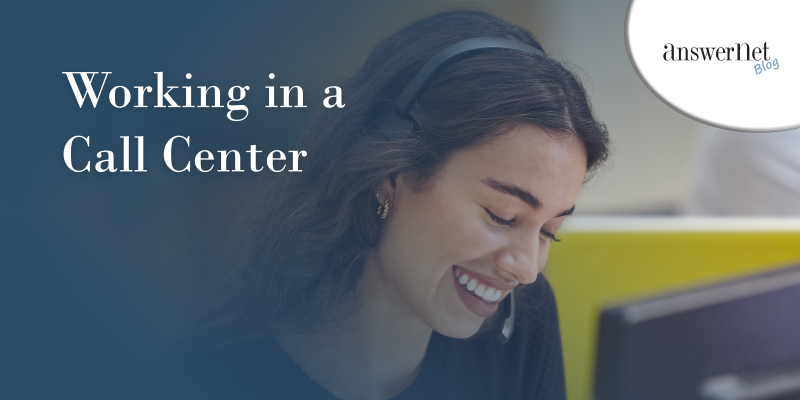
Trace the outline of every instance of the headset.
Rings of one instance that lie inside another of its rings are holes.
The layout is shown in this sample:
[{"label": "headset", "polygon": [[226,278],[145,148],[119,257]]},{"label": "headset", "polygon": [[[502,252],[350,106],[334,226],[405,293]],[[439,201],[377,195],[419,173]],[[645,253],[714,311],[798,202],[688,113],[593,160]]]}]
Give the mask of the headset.
[{"label": "headset", "polygon": [[[388,107],[377,114],[374,120],[388,140],[401,140],[407,137],[404,133],[414,130],[414,124],[408,117],[408,112],[426,86],[440,69],[450,60],[470,51],[489,49],[505,49],[525,52],[547,57],[543,49],[538,43],[534,42],[535,46],[528,45],[511,38],[491,37],[477,37],[462,41],[445,48],[431,58],[414,77],[394,102],[393,107]],[[510,338],[513,332],[516,303],[514,289],[510,293],[499,306],[499,318],[494,318],[498,323],[493,328],[496,333],[496,338],[501,344],[505,344]]]},{"label": "headset", "polygon": [[401,132],[413,131],[414,125],[408,118],[408,111],[417,100],[419,95],[442,67],[450,60],[470,51],[489,49],[505,49],[525,52],[547,57],[543,49],[538,43],[534,42],[536,46],[531,46],[510,38],[494,37],[477,37],[462,41],[447,47],[439,52],[430,59],[414,77],[394,102],[394,106],[385,108],[375,118],[375,122],[389,140],[398,140],[407,138]]},{"label": "headset", "polygon": [[497,340],[502,344],[505,344],[510,338],[514,329],[514,323],[516,302],[515,297],[515,291],[513,288],[507,297],[503,301],[501,305],[503,314],[501,319],[503,322],[499,326],[495,327]]}]

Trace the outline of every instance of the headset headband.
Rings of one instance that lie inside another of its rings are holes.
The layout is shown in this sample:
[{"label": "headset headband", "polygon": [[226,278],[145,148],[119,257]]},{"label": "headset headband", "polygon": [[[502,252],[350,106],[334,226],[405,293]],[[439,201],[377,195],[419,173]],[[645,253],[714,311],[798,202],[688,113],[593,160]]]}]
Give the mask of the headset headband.
[{"label": "headset headband", "polygon": [[413,129],[413,123],[407,119],[408,111],[424,88],[447,61],[467,52],[484,49],[507,49],[536,54],[547,57],[540,45],[536,43],[536,47],[528,45],[511,38],[491,37],[478,37],[462,41],[447,47],[432,57],[413,78],[396,100],[393,108],[386,108],[376,116],[375,121],[383,130],[385,136],[391,140],[405,139],[398,131]]},{"label": "headset headband", "polygon": [[415,76],[397,99],[395,106],[395,111],[397,115],[403,118],[407,118],[407,113],[410,108],[420,93],[443,65],[449,60],[464,53],[475,50],[484,49],[508,49],[537,54],[542,56],[546,56],[543,50],[540,46],[538,48],[520,42],[514,39],[497,37],[478,37],[465,40],[450,46],[442,50],[429,60]]}]

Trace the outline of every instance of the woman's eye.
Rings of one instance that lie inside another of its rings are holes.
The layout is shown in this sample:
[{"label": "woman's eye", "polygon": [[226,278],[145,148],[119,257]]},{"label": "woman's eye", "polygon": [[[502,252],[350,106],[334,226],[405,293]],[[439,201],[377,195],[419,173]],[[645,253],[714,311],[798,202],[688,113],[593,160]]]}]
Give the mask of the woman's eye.
[{"label": "woman's eye", "polygon": [[514,222],[514,219],[510,220],[507,220],[500,218],[492,213],[492,212],[485,208],[484,209],[486,212],[490,217],[493,223],[498,226],[505,227],[512,226]]},{"label": "woman's eye", "polygon": [[552,233],[543,229],[541,229],[540,232],[545,238],[546,239],[551,240],[555,242],[559,242],[560,240]]}]

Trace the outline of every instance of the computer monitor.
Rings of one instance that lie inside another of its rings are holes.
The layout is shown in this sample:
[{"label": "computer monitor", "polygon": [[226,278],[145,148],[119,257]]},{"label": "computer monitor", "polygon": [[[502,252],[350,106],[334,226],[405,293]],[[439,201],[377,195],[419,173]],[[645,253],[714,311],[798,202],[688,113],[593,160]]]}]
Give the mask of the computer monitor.
[{"label": "computer monitor", "polygon": [[551,244],[545,275],[552,286],[557,300],[563,348],[568,400],[587,400],[593,397],[600,313],[608,305],[682,290],[777,269],[800,262],[800,217],[686,217],[664,216],[596,216],[577,215],[568,217],[558,232],[561,242]]},{"label": "computer monitor", "polygon": [[606,308],[601,314],[597,355],[594,400],[777,400],[800,399],[800,265],[790,267],[657,297]]}]

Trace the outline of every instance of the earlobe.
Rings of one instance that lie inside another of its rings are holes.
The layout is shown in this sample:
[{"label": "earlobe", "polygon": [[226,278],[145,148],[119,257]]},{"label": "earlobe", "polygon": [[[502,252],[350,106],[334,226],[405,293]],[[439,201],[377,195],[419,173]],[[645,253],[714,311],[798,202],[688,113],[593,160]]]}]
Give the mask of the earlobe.
[{"label": "earlobe", "polygon": [[380,219],[385,220],[388,215],[389,207],[389,201],[388,197],[384,199],[384,203],[380,204],[381,197],[380,196],[380,191],[376,192],[376,197],[379,203],[377,213],[380,217]]},{"label": "earlobe", "polygon": [[385,220],[388,216],[393,198],[396,185],[395,178],[396,174],[391,174],[382,180],[379,190],[375,193],[375,197],[378,204],[377,211],[377,215],[381,220]]},{"label": "earlobe", "polygon": [[393,173],[386,175],[382,180],[375,195],[376,200],[378,204],[377,216],[382,220],[387,219],[388,216],[391,209],[395,209],[396,197],[398,190],[404,190],[405,184],[403,175],[399,172],[393,172]]},{"label": "earlobe", "polygon": [[[399,173],[395,172],[384,177],[379,186],[376,195],[376,199],[379,205],[383,206],[388,198],[390,202],[394,202],[395,191],[397,187],[397,181]],[[402,176],[398,179],[402,180]]]}]

